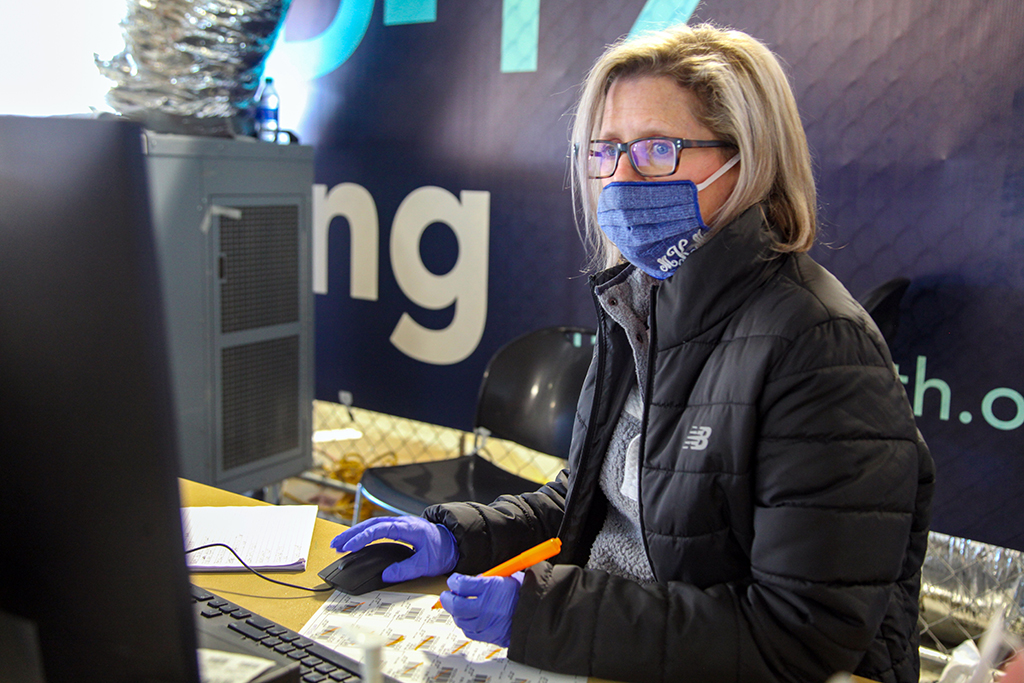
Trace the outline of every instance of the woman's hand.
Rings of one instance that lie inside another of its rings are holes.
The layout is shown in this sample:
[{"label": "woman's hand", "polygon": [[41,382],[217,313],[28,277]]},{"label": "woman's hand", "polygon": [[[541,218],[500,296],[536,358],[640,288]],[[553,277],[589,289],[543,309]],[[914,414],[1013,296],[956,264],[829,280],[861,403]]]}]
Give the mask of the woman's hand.
[{"label": "woman's hand", "polygon": [[425,576],[434,576],[447,573],[454,569],[460,557],[458,546],[452,533],[444,526],[432,523],[419,517],[404,516],[400,517],[375,517],[360,523],[341,533],[332,540],[331,547],[340,552],[355,551],[378,539],[387,539],[405,542],[415,548],[415,553],[407,559],[393,564],[384,569],[381,578],[388,583],[397,583]]},{"label": "woman's hand", "polygon": [[509,647],[512,616],[518,601],[519,590],[523,580],[523,572],[518,572],[511,577],[486,577],[452,574],[448,580],[449,591],[442,592],[440,598],[441,604],[452,616],[455,622],[468,638],[505,647]]}]

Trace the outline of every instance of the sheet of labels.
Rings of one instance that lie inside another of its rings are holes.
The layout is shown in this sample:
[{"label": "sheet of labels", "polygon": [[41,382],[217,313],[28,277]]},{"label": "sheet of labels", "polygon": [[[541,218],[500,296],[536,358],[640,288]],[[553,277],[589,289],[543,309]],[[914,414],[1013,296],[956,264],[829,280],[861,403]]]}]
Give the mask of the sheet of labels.
[{"label": "sheet of labels", "polygon": [[359,633],[373,634],[382,640],[382,671],[404,683],[586,683],[586,677],[556,674],[508,661],[506,648],[467,639],[444,609],[434,609],[438,596],[380,591],[353,597],[336,591],[303,627],[301,634],[362,662],[362,648],[355,643]]}]

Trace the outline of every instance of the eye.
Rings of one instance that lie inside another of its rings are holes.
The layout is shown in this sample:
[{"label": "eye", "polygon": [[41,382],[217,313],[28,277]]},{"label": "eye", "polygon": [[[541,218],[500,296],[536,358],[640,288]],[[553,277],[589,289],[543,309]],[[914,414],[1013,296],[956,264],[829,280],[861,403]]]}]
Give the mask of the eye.
[{"label": "eye", "polygon": [[588,175],[592,178],[598,178],[610,176],[614,172],[618,157],[617,150],[612,144],[601,142],[592,142],[589,147],[588,168]]},{"label": "eye", "polygon": [[659,139],[657,140],[653,140],[650,146],[650,151],[653,158],[659,160],[669,159],[674,155],[675,147],[671,141]]}]

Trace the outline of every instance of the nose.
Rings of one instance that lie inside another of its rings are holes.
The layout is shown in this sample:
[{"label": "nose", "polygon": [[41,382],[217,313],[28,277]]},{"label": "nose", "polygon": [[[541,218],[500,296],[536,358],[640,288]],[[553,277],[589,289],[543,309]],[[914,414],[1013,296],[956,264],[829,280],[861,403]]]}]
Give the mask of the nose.
[{"label": "nose", "polygon": [[604,179],[602,187],[613,182],[634,182],[644,180],[643,176],[639,175],[634,168],[629,158],[628,153],[620,153],[616,169],[612,176]]}]

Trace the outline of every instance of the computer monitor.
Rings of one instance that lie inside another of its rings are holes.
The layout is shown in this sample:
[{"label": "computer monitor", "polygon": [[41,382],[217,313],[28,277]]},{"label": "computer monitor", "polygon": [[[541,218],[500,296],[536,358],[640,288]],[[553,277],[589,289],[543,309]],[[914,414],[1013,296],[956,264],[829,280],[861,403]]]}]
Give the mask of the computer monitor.
[{"label": "computer monitor", "polygon": [[0,492],[0,680],[88,681],[198,681],[195,638],[179,512],[175,427],[158,274],[150,218],[141,129],[127,122],[76,118],[0,117],[0,481],[5,482]]}]

